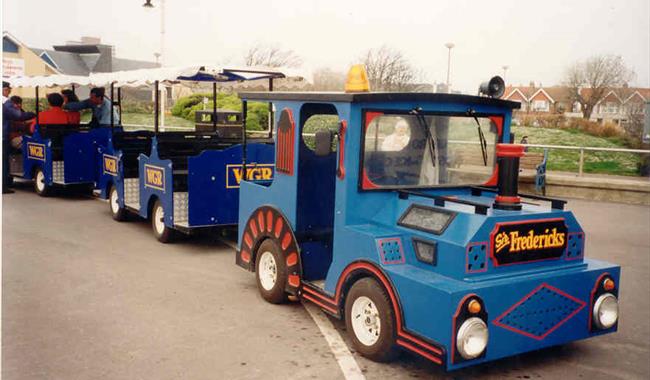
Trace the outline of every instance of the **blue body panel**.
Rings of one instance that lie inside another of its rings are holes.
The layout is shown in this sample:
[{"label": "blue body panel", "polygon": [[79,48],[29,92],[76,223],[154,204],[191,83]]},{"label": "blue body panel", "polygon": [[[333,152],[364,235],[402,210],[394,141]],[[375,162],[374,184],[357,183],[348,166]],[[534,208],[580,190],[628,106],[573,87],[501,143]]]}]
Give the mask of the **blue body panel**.
[{"label": "blue body panel", "polygon": [[[616,326],[604,331],[591,330],[591,315],[594,287],[605,273],[619,284],[620,266],[584,258],[584,232],[571,212],[552,208],[544,204],[524,204],[521,211],[509,211],[492,208],[496,194],[488,190],[477,194],[469,187],[435,187],[419,190],[420,194],[405,196],[393,190],[361,190],[360,172],[364,113],[369,110],[394,110],[407,112],[420,107],[424,112],[462,114],[468,110],[468,105],[461,102],[326,102],[335,107],[339,118],[347,123],[343,152],[337,152],[325,162],[306,149],[302,140],[303,110],[310,102],[278,100],[275,104],[277,110],[290,110],[295,121],[293,173],[277,172],[273,182],[267,186],[246,182],[241,184],[239,224],[238,264],[253,270],[256,229],[264,230],[261,209],[272,208],[285,218],[295,236],[300,258],[300,286],[295,288],[296,293],[338,316],[343,307],[341,294],[350,275],[361,264],[377,269],[374,275],[379,281],[385,275],[385,284],[395,295],[404,334],[414,341],[432,345],[439,348],[440,360],[432,359],[450,370],[546,347],[616,331]],[[527,225],[527,223],[560,223],[566,230],[567,247],[559,257],[506,264],[500,263],[491,252],[498,229],[505,225]],[[485,354],[477,359],[466,361],[454,354],[455,320],[462,302],[470,295],[478,296],[484,303],[490,338]],[[439,234],[397,224],[401,217],[412,205],[420,205],[454,215],[446,228]],[[475,113],[502,116],[503,124],[498,143],[510,142],[511,109],[505,107],[472,104]],[[413,238],[435,243],[437,260],[432,264],[417,260]],[[448,196],[489,206],[486,215],[475,212],[475,207],[452,202],[437,206],[431,196]],[[315,226],[326,231],[332,246],[306,238]],[[323,296],[314,298],[312,280],[324,280]],[[422,354],[422,345],[402,344],[407,349]],[[345,169],[345,176],[336,176],[337,164]],[[281,111],[276,113],[276,125],[280,120]],[[344,162],[338,161],[344,152]]]},{"label": "blue body panel", "polygon": [[[186,169],[180,170],[175,169],[172,159],[161,159],[158,152],[158,140],[154,137],[151,141],[151,153],[147,155],[142,153],[138,155],[139,203],[138,215],[148,219],[151,207],[156,199],[160,201],[165,212],[165,224],[173,229],[178,227],[174,222],[174,181],[174,175],[187,175],[187,225],[182,226],[187,228],[211,227],[237,224],[239,196],[239,185],[242,173],[242,146],[238,144],[219,150],[204,150],[199,155],[182,158],[187,161]],[[106,199],[111,186],[115,186],[118,193],[118,205],[125,208],[124,183],[125,170],[122,151],[113,146],[110,138],[106,144],[98,148],[97,166],[98,178],[97,187],[100,191],[100,197]],[[273,146],[269,144],[254,143],[247,146],[248,158],[247,171],[250,178],[258,183],[266,183],[273,175],[274,170],[273,159]],[[116,170],[107,170],[107,163],[114,160]]]},{"label": "blue body panel", "polygon": [[[45,175],[46,184],[50,186],[54,184],[53,171],[53,149],[61,150],[64,166],[64,178],[63,185],[74,184],[94,184],[98,179],[96,167],[98,156],[97,150],[98,146],[106,144],[110,134],[110,129],[105,127],[96,128],[86,131],[72,132],[64,136],[60,146],[53,146],[52,140],[41,136],[40,127],[36,126],[35,133],[31,136],[27,135],[23,136],[23,179],[33,179],[34,170],[38,167],[42,168]],[[44,157],[36,157],[30,154],[30,145],[42,146],[45,152]]]}]

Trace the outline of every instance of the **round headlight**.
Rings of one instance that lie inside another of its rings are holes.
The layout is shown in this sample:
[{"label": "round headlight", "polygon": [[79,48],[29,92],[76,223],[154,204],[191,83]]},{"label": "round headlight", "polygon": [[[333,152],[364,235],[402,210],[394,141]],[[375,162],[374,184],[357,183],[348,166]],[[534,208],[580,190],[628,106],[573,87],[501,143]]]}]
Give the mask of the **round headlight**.
[{"label": "round headlight", "polygon": [[617,322],[619,310],[618,309],[618,300],[612,293],[605,293],[599,297],[594,304],[593,311],[593,320],[597,327],[601,329],[607,329],[612,327]]},{"label": "round headlight", "polygon": [[464,359],[473,359],[479,356],[486,348],[488,341],[488,330],[486,325],[480,318],[474,317],[467,320],[461,325],[456,338],[456,345],[459,352]]}]

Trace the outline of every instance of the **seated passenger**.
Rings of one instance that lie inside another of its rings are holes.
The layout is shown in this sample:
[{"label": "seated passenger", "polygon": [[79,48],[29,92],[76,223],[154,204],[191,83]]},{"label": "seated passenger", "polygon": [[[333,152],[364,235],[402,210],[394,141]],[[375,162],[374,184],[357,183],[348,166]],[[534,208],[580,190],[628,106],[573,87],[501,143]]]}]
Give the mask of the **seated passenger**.
[{"label": "seated passenger", "polygon": [[405,120],[401,119],[395,124],[394,130],[392,134],[388,135],[382,143],[381,148],[382,151],[391,151],[393,152],[400,151],[406,147],[410,140],[410,131],[408,123]]},{"label": "seated passenger", "polygon": [[23,101],[21,97],[17,96],[11,96],[3,106],[15,110],[16,115],[21,115],[13,118],[3,115],[9,124],[10,126],[8,131],[11,147],[16,149],[20,149],[22,145],[22,136],[26,131],[31,120],[34,118],[35,114],[31,112],[25,112],[22,108]]},{"label": "seated passenger", "polygon": [[[105,126],[111,124],[111,113],[112,103],[109,99],[105,97],[105,89],[101,87],[91,89],[89,98],[78,102],[71,102],[65,105],[64,109],[68,111],[79,111],[83,109],[91,109],[93,114],[91,124]],[[113,110],[114,124],[120,124],[119,115],[114,108]]]},{"label": "seated passenger", "polygon": [[38,118],[33,121],[30,128],[30,132],[34,134],[35,126],[38,119],[38,125],[51,124],[69,124],[69,117],[67,112],[63,110],[62,106],[64,101],[63,96],[57,93],[52,93],[47,95],[47,100],[50,107],[49,109],[42,111],[38,113]]},{"label": "seated passenger", "polygon": [[[79,99],[73,90],[69,89],[65,89],[60,92],[64,99],[64,108],[67,103],[75,102],[79,102]],[[70,124],[80,124],[80,111],[67,111]]]}]

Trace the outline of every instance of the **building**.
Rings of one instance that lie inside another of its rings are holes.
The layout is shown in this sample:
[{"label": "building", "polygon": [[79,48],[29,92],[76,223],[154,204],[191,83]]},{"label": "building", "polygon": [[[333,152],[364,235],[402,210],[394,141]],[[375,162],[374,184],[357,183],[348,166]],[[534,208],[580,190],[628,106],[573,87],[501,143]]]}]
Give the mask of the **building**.
[{"label": "building", "polygon": [[[517,101],[521,103],[521,112],[547,114],[551,113],[562,114],[567,117],[583,117],[580,104],[571,100],[569,88],[562,86],[543,87],[532,82],[527,86],[508,86],[502,98],[506,100]],[[645,105],[650,99],[650,88],[641,88],[623,87],[610,90],[595,106],[591,115],[590,120],[602,123],[609,122],[620,124],[627,121],[632,117],[638,116],[645,117]],[[589,96],[590,89],[581,89],[583,96]]]},{"label": "building", "polygon": [[[2,75],[4,79],[11,76],[32,76],[58,74],[61,73],[56,67],[44,60],[30,48],[8,32],[3,32],[3,62]],[[12,90],[13,95],[33,97],[33,91],[28,89],[21,89]]]},{"label": "building", "polygon": [[[81,37],[80,41],[69,41],[62,45],[56,45],[49,49],[28,47],[19,41],[6,30],[3,34],[3,77],[18,75],[34,76],[55,74],[82,75],[99,72],[110,72],[160,67],[158,63],[146,61],[135,60],[116,57],[114,45],[103,44],[99,38],[93,37]],[[16,94],[23,96],[22,92],[28,91],[24,95],[28,97],[34,97],[31,89],[16,89]],[[79,94],[84,96],[83,91]]]}]

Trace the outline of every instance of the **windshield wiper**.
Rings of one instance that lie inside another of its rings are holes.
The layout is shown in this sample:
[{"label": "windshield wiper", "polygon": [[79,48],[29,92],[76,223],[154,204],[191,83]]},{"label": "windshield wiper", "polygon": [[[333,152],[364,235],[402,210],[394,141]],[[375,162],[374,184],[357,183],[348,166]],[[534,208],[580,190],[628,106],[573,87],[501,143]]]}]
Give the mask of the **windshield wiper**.
[{"label": "windshield wiper", "polygon": [[435,142],[431,133],[430,128],[423,114],[420,114],[421,108],[415,108],[410,111],[411,114],[415,116],[418,121],[419,125],[424,129],[428,142],[430,157],[433,167],[436,167],[434,154],[435,150]]},{"label": "windshield wiper", "polygon": [[470,109],[469,111],[468,109],[468,114],[472,116],[475,121],[476,122],[479,136],[482,153],[483,163],[484,161],[484,166],[487,166],[487,142],[486,140],[479,121],[475,114],[474,110]]}]

